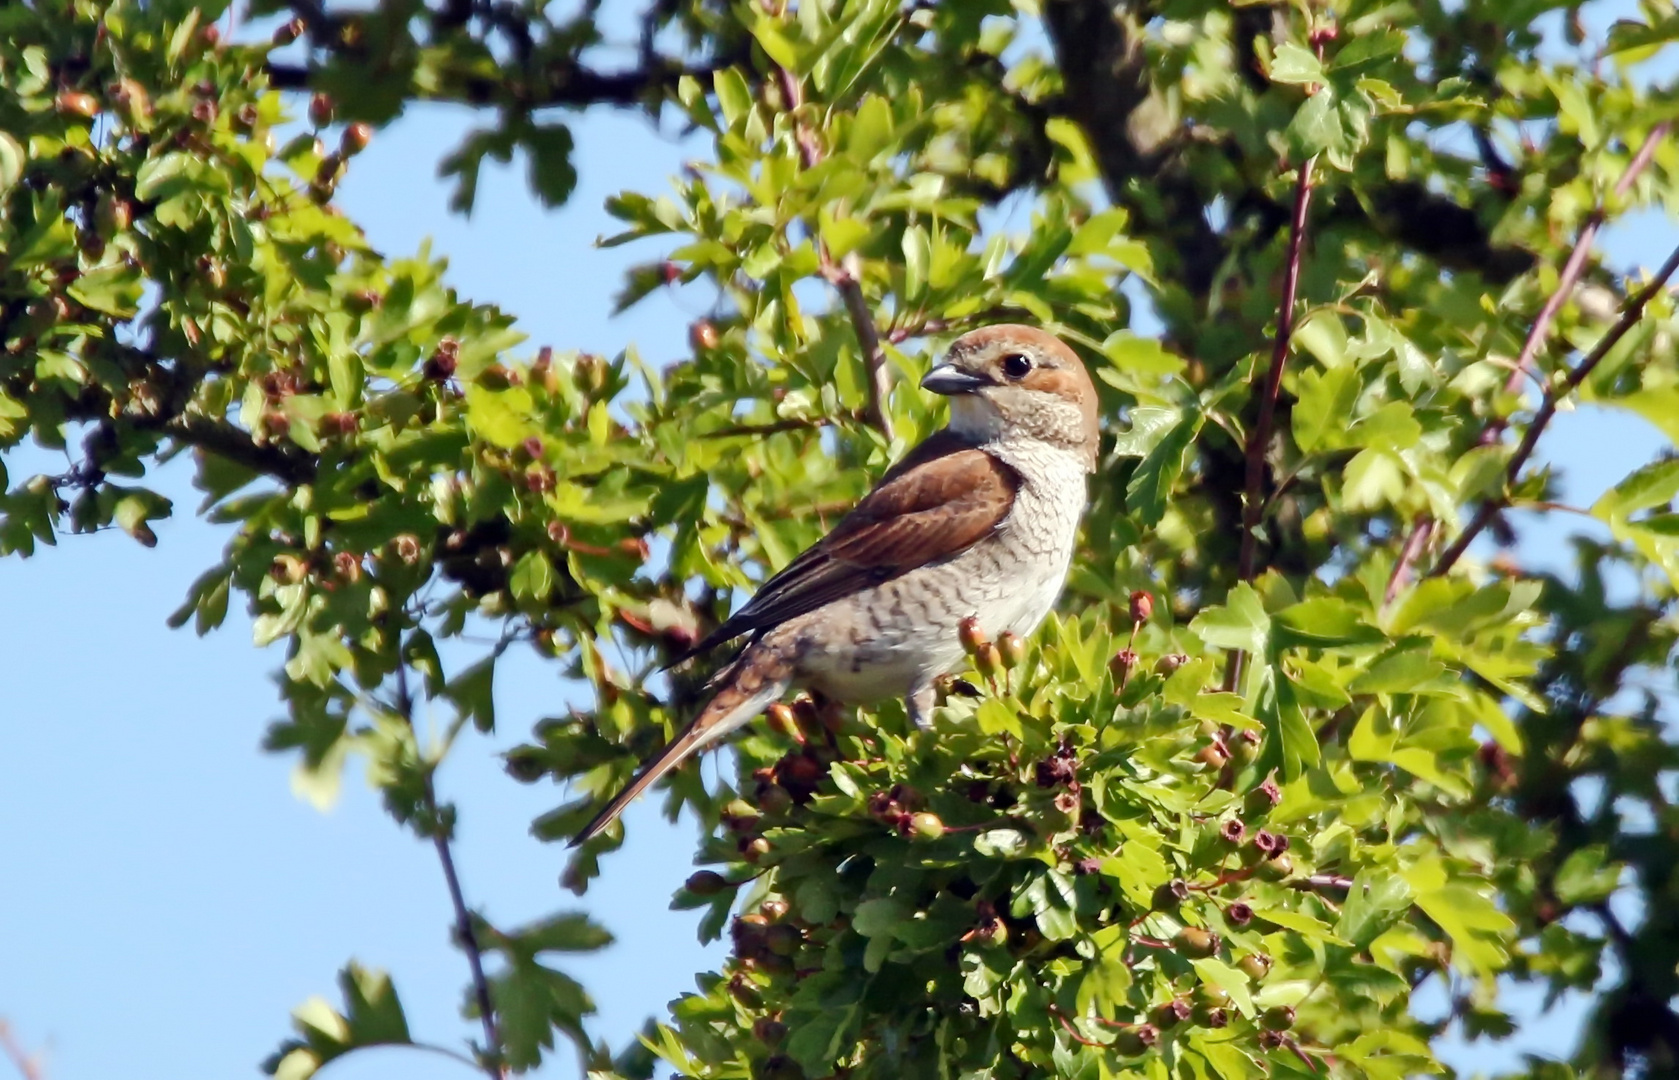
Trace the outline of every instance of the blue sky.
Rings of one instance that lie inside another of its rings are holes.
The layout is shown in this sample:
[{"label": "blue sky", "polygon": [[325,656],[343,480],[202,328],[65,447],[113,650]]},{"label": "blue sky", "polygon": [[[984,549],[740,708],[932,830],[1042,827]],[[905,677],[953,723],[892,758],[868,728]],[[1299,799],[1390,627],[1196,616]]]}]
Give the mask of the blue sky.
[{"label": "blue sky", "polygon": [[[198,573],[217,558],[226,535],[194,519],[184,463],[175,464],[160,485],[177,500],[177,517],[159,525],[160,546],[146,551],[118,532],[73,539],[30,560],[0,560],[0,670],[11,715],[0,748],[0,967],[0,1011],[24,1046],[44,1051],[51,1080],[165,1076],[247,1076],[288,1031],[288,1010],[315,993],[336,999],[333,975],[348,958],[392,971],[416,1037],[453,1046],[474,1030],[458,1018],[466,964],[447,942],[450,912],[433,852],[394,827],[355,775],[337,806],[322,814],[289,793],[290,761],[259,752],[260,733],[280,712],[271,677],[281,654],[253,648],[243,613],[206,639],[163,625]],[[630,114],[592,116],[576,124],[582,183],[568,207],[546,214],[528,198],[520,168],[486,170],[472,219],[451,216],[434,166],[471,122],[466,114],[429,107],[380,134],[342,189],[343,206],[387,255],[412,253],[427,236],[451,261],[450,279],[464,294],[514,311],[532,342],[613,353],[632,341],[655,363],[684,355],[687,324],[708,300],[698,289],[660,295],[614,321],[607,316],[624,267],[660,254],[649,248],[592,249],[593,238],[612,229],[601,200],[620,189],[659,190],[685,157],[681,146]],[[559,791],[510,783],[494,757],[566,700],[556,665],[515,651],[497,675],[499,732],[460,747],[439,776],[442,793],[462,806],[457,855],[469,900],[496,922],[512,924],[577,903],[556,885],[564,853],[528,837],[529,819],[558,802]],[[669,912],[668,897],[690,870],[694,825],[666,826],[646,799],[628,813],[631,840],[580,904],[619,936],[611,950],[567,964],[601,1006],[594,1030],[619,1045],[723,954],[697,946],[694,913]],[[1657,451],[1662,440],[1640,420],[1588,410],[1561,416],[1540,452],[1566,462],[1567,497],[1583,504]],[[331,1067],[334,1080],[470,1076],[460,1064],[404,1050],[372,1052]],[[1611,232],[1602,246],[1616,266],[1653,265],[1679,237],[1675,223],[1657,216]],[[1579,1009],[1568,1008],[1526,1032],[1518,1047],[1556,1055],[1571,1049]],[[1563,521],[1552,521],[1528,545],[1531,561],[1561,564]],[[1493,1053],[1455,1048],[1454,1062],[1488,1069],[1515,1059],[1509,1046]],[[576,1060],[561,1052],[539,1076],[576,1077]],[[58,471],[51,457],[9,461],[14,480],[33,464]]]}]

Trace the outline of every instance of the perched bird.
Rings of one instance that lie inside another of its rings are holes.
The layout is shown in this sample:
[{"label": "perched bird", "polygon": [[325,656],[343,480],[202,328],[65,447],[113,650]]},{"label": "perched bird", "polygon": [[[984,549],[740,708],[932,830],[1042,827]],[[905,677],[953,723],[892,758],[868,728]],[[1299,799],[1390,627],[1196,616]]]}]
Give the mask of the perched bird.
[{"label": "perched bird", "polygon": [[1095,469],[1098,435],[1096,392],[1078,356],[1049,332],[1022,325],[995,325],[962,335],[920,385],[950,398],[950,422],[900,461],[831,532],[767,581],[749,602],[695,647],[696,654],[746,635],[745,649],[711,681],[712,697],[688,726],[641,769],[572,842],[581,843],[603,831],[636,796],[691,755],[742,726],[797,685],[844,704],[865,704],[903,695],[914,723],[929,726],[937,678],[956,669],[965,657],[958,629],[969,616],[990,637],[1032,633],[1054,604],[1064,584],[1087,500],[1086,475]]}]

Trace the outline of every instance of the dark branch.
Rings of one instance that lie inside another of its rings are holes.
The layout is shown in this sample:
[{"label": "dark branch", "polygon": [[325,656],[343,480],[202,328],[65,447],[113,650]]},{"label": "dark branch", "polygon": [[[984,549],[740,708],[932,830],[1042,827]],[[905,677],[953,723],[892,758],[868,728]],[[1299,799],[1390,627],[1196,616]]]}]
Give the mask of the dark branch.
[{"label": "dark branch", "polygon": [[[708,82],[716,72],[735,64],[736,58],[690,66],[668,63],[618,72],[600,72],[573,62],[556,63],[539,72],[536,83],[524,86],[514,101],[511,87],[520,81],[512,78],[479,76],[445,77],[440,88],[427,92],[415,91],[416,99],[484,104],[503,100],[525,108],[562,107],[581,108],[598,105],[627,107],[645,104],[653,93],[673,90],[684,75]],[[285,90],[308,90],[314,67],[273,63],[266,67],[271,86]]]},{"label": "dark branch", "polygon": [[[443,871],[455,918],[455,935],[467,957],[475,996],[486,1042],[483,1067],[490,1080],[502,1080],[505,1074],[501,1064],[503,1046],[471,912],[466,903],[452,854],[450,842],[451,828],[443,819],[436,793],[432,772],[428,768],[424,775],[423,801],[430,819],[431,837]],[[414,703],[409,689],[405,664],[398,664],[397,671],[398,712],[412,729]]]}]

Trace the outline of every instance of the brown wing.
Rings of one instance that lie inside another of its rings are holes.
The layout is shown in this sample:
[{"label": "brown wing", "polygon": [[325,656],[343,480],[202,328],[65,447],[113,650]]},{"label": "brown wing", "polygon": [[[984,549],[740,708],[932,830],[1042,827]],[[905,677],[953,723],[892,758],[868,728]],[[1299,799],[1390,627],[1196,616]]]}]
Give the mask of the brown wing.
[{"label": "brown wing", "polygon": [[1020,480],[1012,468],[954,435],[941,431],[923,442],[892,470],[830,533],[769,580],[744,607],[691,651],[696,654],[746,633],[766,629],[862,589],[888,581],[918,567],[959,553],[994,530],[1011,508]]}]

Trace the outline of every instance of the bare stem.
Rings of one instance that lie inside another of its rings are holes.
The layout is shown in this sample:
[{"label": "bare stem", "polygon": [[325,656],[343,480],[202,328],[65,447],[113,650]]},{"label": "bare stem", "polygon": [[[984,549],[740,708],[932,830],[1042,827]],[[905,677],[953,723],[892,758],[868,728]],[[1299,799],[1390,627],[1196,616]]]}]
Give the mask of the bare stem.
[{"label": "bare stem", "polygon": [[[482,1068],[492,1080],[501,1080],[505,1075],[501,1062],[503,1048],[480,948],[452,854],[449,829],[443,823],[432,774],[429,768],[425,773],[423,801],[431,821],[432,840],[440,861],[455,917],[455,936],[467,957],[472,980],[474,996],[479,1009],[486,1044]],[[414,704],[407,681],[406,664],[399,664],[397,670],[398,711],[412,730]]]},{"label": "bare stem", "polygon": [[[1628,302],[1617,321],[1560,385],[1547,390],[1539,408],[1507,465],[1505,477],[1506,488],[1515,483],[1562,400],[1575,390],[1624,336],[1640,321],[1644,308],[1679,268],[1679,248],[1675,248],[1653,279]],[[1441,557],[1428,576],[1440,576],[1450,570],[1476,537],[1508,502],[1508,494],[1483,502],[1473,519]]]},{"label": "bare stem", "polygon": [[[1271,440],[1276,408],[1293,330],[1302,251],[1313,186],[1312,179],[1315,156],[1301,163],[1297,171],[1283,286],[1276,333],[1260,402],[1259,416],[1246,445],[1246,470],[1243,509],[1243,528],[1239,554],[1239,573],[1243,581],[1251,581],[1256,573],[1257,536],[1264,505],[1263,494],[1266,452]],[[1233,691],[1239,682],[1245,654],[1238,650],[1232,652],[1226,671],[1225,688]]]}]

